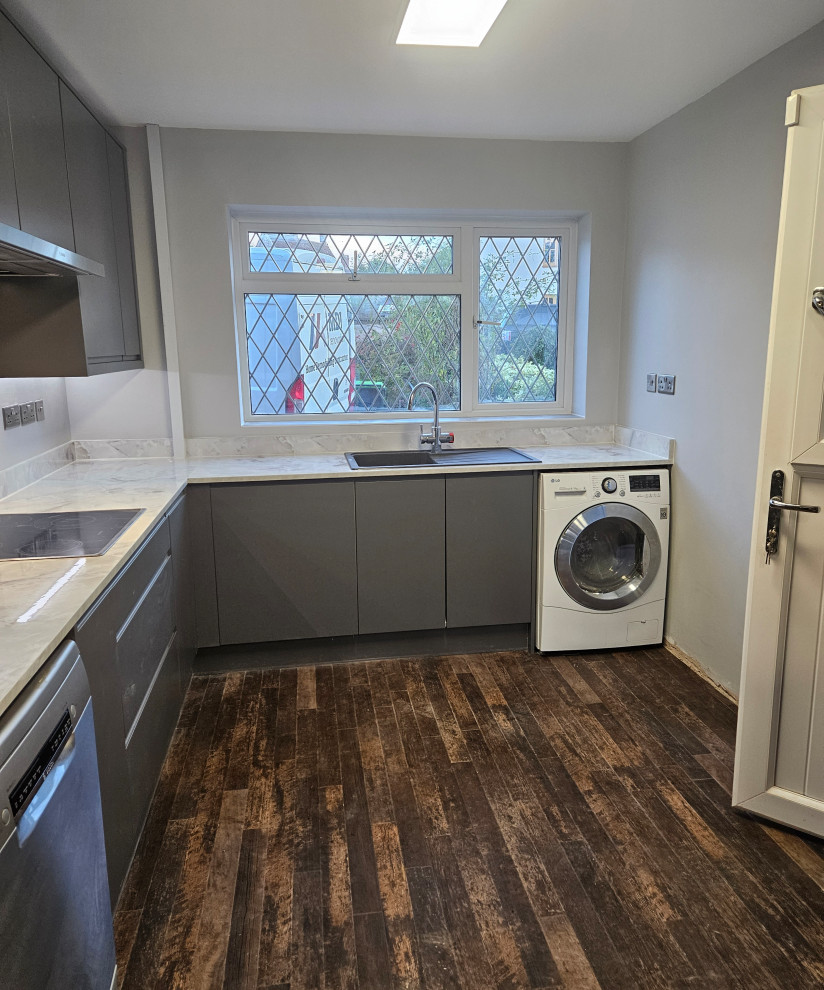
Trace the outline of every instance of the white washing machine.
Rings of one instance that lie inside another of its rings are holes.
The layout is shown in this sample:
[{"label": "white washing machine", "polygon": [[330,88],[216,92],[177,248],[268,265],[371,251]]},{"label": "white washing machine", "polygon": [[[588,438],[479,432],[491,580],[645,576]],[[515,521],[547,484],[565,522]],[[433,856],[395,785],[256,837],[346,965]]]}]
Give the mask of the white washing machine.
[{"label": "white washing machine", "polygon": [[568,651],[662,643],[668,560],[670,509],[669,473],[668,469],[624,468],[611,470],[547,473],[541,474],[538,566],[537,649],[543,651]]}]

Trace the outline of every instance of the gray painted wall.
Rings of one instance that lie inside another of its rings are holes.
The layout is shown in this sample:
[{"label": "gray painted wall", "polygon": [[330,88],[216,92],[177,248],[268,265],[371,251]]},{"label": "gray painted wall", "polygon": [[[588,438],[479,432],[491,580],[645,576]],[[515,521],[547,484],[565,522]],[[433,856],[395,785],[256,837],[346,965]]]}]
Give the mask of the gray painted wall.
[{"label": "gray painted wall", "polygon": [[[677,438],[667,635],[729,689],[737,692],[740,672],[746,588],[772,285],[785,148],[784,103],[792,89],[824,83],[824,27],[823,23],[758,62],[631,143],[628,188],[628,233],[618,422]],[[675,373],[678,387],[673,398],[645,392],[646,372]]]},{"label": "gray painted wall", "polygon": [[[227,206],[243,204],[292,207],[506,211],[578,211],[591,214],[591,292],[589,302],[589,356],[585,406],[587,423],[611,423],[616,413],[625,218],[626,145],[197,130],[167,129],[161,130],[186,436],[239,436],[240,422],[233,306],[229,258]],[[282,427],[255,427],[255,434],[285,432]]]}]

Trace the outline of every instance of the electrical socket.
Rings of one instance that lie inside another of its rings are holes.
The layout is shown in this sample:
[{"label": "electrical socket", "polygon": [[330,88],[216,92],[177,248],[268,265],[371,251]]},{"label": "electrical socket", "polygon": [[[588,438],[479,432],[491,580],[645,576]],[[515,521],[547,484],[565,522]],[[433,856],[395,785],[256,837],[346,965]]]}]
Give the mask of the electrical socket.
[{"label": "electrical socket", "polygon": [[21,422],[19,405],[12,405],[2,408],[3,423],[4,429],[8,429],[19,426]]},{"label": "electrical socket", "polygon": [[673,395],[675,392],[675,375],[658,375],[658,392],[664,394]]},{"label": "electrical socket", "polygon": [[657,374],[653,373],[648,373],[646,376],[646,391],[655,393],[657,389]]},{"label": "electrical socket", "polygon": [[31,401],[20,404],[20,409],[21,425],[28,425],[36,421],[35,401]]},{"label": "electrical socket", "polygon": [[41,421],[45,420],[44,401],[42,400],[35,400],[35,409],[36,417],[37,421]]}]

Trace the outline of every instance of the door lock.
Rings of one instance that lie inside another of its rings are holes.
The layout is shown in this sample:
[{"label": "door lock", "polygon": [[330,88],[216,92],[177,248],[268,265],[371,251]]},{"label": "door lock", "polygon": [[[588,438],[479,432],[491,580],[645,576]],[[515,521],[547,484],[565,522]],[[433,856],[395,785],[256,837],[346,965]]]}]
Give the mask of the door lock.
[{"label": "door lock", "polygon": [[811,302],[813,309],[821,315],[824,316],[824,286],[820,286],[813,289]]},{"label": "door lock", "polygon": [[[781,511],[789,511],[809,513],[819,513],[821,510],[819,506],[804,505],[784,502],[783,498],[784,482],[785,476],[783,471],[777,470],[772,473],[765,545],[766,557],[765,563],[770,564],[772,556],[777,552],[780,527]],[[824,288],[822,289],[822,307],[824,307]]]}]

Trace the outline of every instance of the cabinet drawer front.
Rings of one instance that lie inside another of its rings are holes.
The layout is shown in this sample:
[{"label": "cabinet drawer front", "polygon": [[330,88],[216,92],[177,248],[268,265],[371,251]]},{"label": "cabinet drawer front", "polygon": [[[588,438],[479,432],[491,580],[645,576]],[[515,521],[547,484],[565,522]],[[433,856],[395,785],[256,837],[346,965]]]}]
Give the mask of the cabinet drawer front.
[{"label": "cabinet drawer front", "polygon": [[165,518],[158,526],[93,607],[80,621],[77,629],[82,629],[85,624],[91,621],[96,612],[105,609],[105,617],[104,624],[116,631],[122,627],[159,569],[164,559],[170,552],[170,536],[168,523]]},{"label": "cabinet drawer front", "polygon": [[126,760],[132,797],[132,811],[137,837],[146,815],[175,726],[182,699],[178,661],[176,636],[169,644],[143,707],[135,723],[126,751]]},{"label": "cabinet drawer front", "polygon": [[367,479],[356,483],[358,596],[359,630],[361,634],[443,628],[445,623],[444,508],[444,478]]},{"label": "cabinet drawer front", "polygon": [[135,608],[117,634],[115,655],[122,688],[122,705],[127,746],[136,719],[154,677],[171,641],[174,631],[171,557],[167,555]]}]

